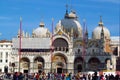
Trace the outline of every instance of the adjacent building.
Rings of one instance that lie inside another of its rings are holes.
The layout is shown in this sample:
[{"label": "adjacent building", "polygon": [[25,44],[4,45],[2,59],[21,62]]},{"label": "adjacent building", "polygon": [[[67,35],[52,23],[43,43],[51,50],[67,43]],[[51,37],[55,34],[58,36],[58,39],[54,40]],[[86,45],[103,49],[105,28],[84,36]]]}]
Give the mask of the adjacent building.
[{"label": "adjacent building", "polygon": [[0,72],[8,72],[9,70],[9,64],[10,60],[9,59],[10,55],[12,52],[12,41],[5,40],[1,40],[0,43]]}]

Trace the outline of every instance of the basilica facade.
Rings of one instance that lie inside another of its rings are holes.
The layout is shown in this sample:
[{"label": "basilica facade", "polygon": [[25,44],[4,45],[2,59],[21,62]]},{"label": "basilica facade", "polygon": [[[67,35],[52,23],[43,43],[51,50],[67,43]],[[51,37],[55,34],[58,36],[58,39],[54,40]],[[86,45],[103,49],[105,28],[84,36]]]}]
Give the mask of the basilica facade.
[{"label": "basilica facade", "polygon": [[25,32],[18,31],[17,37],[12,38],[12,43],[13,47],[12,48],[12,52],[10,55],[10,68],[12,72],[18,71],[26,73],[30,73],[41,72],[43,71],[47,73],[48,72],[53,72],[58,73],[69,72],[76,73],[78,72],[93,71],[110,70],[115,71],[116,69],[116,56],[113,55],[110,44],[111,43],[110,34],[109,30],[105,27],[103,23],[102,18],[101,17],[97,27],[93,30],[92,34],[92,38],[89,38],[88,33],[86,26],[81,26],[75,11],[70,11],[69,13],[67,9],[66,11],[63,19],[59,20],[52,32],[49,31],[45,26],[44,22],[40,22],[39,27],[35,29],[32,31],[32,35],[29,35],[29,33]]}]

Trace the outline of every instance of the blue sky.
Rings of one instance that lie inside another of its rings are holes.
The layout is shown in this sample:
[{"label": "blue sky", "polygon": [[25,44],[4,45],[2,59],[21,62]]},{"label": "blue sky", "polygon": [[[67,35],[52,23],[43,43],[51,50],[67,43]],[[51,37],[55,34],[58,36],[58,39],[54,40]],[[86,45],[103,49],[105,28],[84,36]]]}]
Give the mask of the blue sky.
[{"label": "blue sky", "polygon": [[66,9],[65,5],[68,4],[69,6],[69,12],[71,9],[75,10],[79,18],[81,25],[83,24],[83,20],[86,19],[86,23],[88,28],[89,36],[90,38],[92,32],[98,25],[99,20],[101,15],[105,26],[110,30],[111,36],[120,36],[119,30],[120,24],[120,0],[0,0],[0,40],[5,39],[10,40],[14,37],[16,37],[19,28],[20,22],[20,15],[22,18],[22,29],[26,32],[32,33],[32,30],[38,27],[41,20],[44,21],[46,27],[51,31],[52,18],[54,18],[54,28],[59,20],[64,18],[65,11]]}]

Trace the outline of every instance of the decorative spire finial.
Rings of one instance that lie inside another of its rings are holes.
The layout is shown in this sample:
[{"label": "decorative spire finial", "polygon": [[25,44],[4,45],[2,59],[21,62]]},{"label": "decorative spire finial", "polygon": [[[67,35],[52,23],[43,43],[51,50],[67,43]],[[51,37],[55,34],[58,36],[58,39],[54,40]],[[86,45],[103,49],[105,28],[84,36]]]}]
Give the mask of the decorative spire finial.
[{"label": "decorative spire finial", "polygon": [[68,18],[68,4],[66,4],[66,9],[65,18]]},{"label": "decorative spire finial", "polygon": [[68,4],[66,4],[66,11],[68,11]]},{"label": "decorative spire finial", "polygon": [[100,19],[99,26],[102,26],[103,28],[102,16],[100,16]]},{"label": "decorative spire finial", "polygon": [[44,22],[40,22],[39,26],[42,27],[44,27],[45,23],[44,25]]},{"label": "decorative spire finial", "polygon": [[45,25],[43,20],[43,16],[41,16],[39,27],[44,27]]},{"label": "decorative spire finial", "polygon": [[100,22],[102,22],[102,16],[100,16]]},{"label": "decorative spire finial", "polygon": [[72,0],[70,0],[70,6],[71,12],[73,8],[72,4]]}]

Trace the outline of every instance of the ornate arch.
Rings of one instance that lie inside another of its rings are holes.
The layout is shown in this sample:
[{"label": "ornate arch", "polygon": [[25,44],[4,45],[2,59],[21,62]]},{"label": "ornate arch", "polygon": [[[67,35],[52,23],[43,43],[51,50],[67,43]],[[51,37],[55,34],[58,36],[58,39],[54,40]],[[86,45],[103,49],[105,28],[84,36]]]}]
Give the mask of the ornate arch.
[{"label": "ornate arch", "polygon": [[20,60],[20,67],[22,72],[27,73],[29,72],[30,66],[30,61],[28,57],[22,57]]},{"label": "ornate arch", "polygon": [[35,71],[40,73],[44,70],[45,62],[44,58],[40,56],[36,56],[36,58],[35,56],[33,60],[34,62],[34,69]]},{"label": "ornate arch", "polygon": [[97,57],[93,57],[88,60],[88,64],[89,68],[87,69],[94,71],[99,70],[99,66],[101,62],[100,61]]},{"label": "ornate arch", "polygon": [[84,63],[84,59],[80,56],[78,57],[76,57],[74,61],[74,72],[76,73],[77,72],[81,72],[83,69],[84,66],[85,68]]},{"label": "ornate arch", "polygon": [[69,50],[69,46],[68,41],[63,38],[56,38],[56,40],[55,38],[53,42],[54,50],[57,51],[65,51],[65,52],[69,51],[68,48]]},{"label": "ornate arch", "polygon": [[52,67],[54,71],[55,72],[59,73],[58,69],[59,67],[60,73],[68,71],[67,70],[67,64],[68,60],[66,56],[67,55],[65,55],[61,53],[56,53],[53,55],[52,62]]}]

